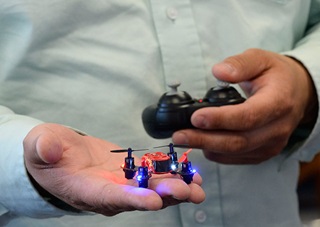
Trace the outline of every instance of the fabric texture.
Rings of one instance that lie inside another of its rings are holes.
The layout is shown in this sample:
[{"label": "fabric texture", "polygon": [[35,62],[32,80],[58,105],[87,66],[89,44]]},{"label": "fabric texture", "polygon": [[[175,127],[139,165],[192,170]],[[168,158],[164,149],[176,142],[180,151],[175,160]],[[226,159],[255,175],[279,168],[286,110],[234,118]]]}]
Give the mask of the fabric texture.
[{"label": "fabric texture", "polygon": [[225,227],[244,226],[286,226],[291,227],[300,226],[297,199],[295,191],[299,160],[311,160],[320,148],[318,141],[320,128],[319,118],[308,137],[290,157],[285,152],[261,164],[237,166],[219,164],[206,160],[200,151],[192,151],[189,158],[204,180],[203,187],[207,195],[205,202],[198,204],[183,204],[155,212],[131,212],[109,217],[98,215],[81,216],[56,208],[45,201],[36,191],[31,184],[24,167],[22,142],[27,133],[35,126],[43,122],[52,122],[70,126],[86,133],[112,142],[124,147],[151,147],[166,144],[171,140],[154,140],[145,133],[141,120],[141,113],[146,106],[156,103],[161,95],[167,90],[166,84],[177,79],[182,83],[179,89],[187,91],[193,98],[201,98],[216,82],[211,73],[211,66],[229,56],[240,53],[249,48],[260,48],[289,55],[301,61],[309,71],[316,87],[320,92],[320,0],[223,0],[113,0],[103,1],[67,0],[0,0],[0,189],[0,225],[11,226],[154,226],[221,226]]}]

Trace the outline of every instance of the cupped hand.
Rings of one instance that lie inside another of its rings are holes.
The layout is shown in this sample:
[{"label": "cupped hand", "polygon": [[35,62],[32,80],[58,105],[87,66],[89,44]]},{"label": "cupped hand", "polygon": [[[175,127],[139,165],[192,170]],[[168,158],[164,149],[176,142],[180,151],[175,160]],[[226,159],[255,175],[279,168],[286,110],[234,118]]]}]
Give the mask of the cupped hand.
[{"label": "cupped hand", "polygon": [[[200,186],[202,181],[201,177],[197,173],[194,177],[194,181],[188,185],[178,177],[170,174],[158,175],[154,175],[149,181],[149,189],[139,188],[135,180],[128,180],[124,178],[124,173],[120,166],[124,161],[125,154],[116,154],[109,151],[120,147],[104,140],[88,136],[83,136],[66,127],[55,124],[42,124],[32,129],[24,140],[25,162],[27,170],[37,183],[45,190],[66,203],[78,209],[86,211],[91,211],[109,216],[117,214],[124,211],[139,210],[158,210],[168,206],[184,202],[200,203],[204,200],[205,196],[204,192]],[[136,157],[136,163],[140,163]]]},{"label": "cupped hand", "polygon": [[206,157],[211,160],[227,164],[255,164],[266,160],[280,153],[286,145],[291,134],[299,124],[305,124],[314,120],[317,115],[317,98],[311,77],[301,63],[294,59],[283,55],[259,49],[250,49],[241,54],[227,58],[223,62],[216,65],[212,68],[213,73],[218,79],[234,83],[239,83],[248,97],[244,103],[230,106],[204,108],[197,111],[192,115],[191,122],[198,129],[192,130],[182,130],[175,133],[172,138],[175,143],[188,144],[193,147],[202,148]]}]

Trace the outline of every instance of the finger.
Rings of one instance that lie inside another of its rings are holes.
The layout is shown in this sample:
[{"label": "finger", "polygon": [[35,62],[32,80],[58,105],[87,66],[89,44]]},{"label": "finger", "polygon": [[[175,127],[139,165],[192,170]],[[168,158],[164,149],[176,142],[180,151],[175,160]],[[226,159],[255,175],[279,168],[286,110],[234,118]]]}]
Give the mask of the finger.
[{"label": "finger", "polygon": [[[167,206],[175,205],[187,201],[197,203],[201,203],[205,197],[205,193],[199,185],[192,183],[188,185],[184,183],[181,179],[170,178],[164,179],[159,178],[152,181],[150,180],[149,188],[148,189],[131,186],[117,186],[111,185],[105,188],[104,192],[99,193],[99,197],[91,198],[86,199],[93,202],[86,203],[82,201],[71,204],[75,207],[104,214],[109,216],[123,211],[138,210],[153,210],[153,211],[161,209]],[[73,200],[77,202],[82,200]],[[91,197],[92,193],[90,193],[89,197]]]},{"label": "finger", "polygon": [[[199,173],[196,172],[193,177],[192,184],[186,184],[181,178],[180,174],[168,174],[154,175],[149,181],[149,188],[155,191],[163,198],[172,198],[177,201],[183,201],[187,200],[191,202],[198,203],[202,202],[204,199],[204,192],[201,187],[202,182],[202,178]],[[131,184],[137,186],[137,183],[133,183]],[[191,190],[191,191],[187,188],[188,186]],[[197,187],[193,185],[199,185]],[[196,193],[193,195],[191,194]]]},{"label": "finger", "polygon": [[163,198],[163,208],[179,204],[183,202],[191,202],[197,204],[199,204],[205,200],[205,193],[202,188],[199,185],[192,183],[188,185],[191,191],[190,196],[189,198],[183,201],[184,200],[175,199],[174,197],[168,196]]},{"label": "finger", "polygon": [[[187,184],[181,179],[180,175],[165,174],[169,176],[168,177],[160,178],[151,178],[149,186],[149,188],[155,191],[162,197],[166,197],[170,196],[178,200],[182,201],[187,200],[193,202],[199,203],[203,201],[204,197],[204,193],[201,187],[202,180],[201,176],[197,173],[195,173],[193,177],[193,179],[192,183],[188,184]],[[196,193],[193,195],[191,194]]]},{"label": "finger", "polygon": [[209,156],[205,155],[205,157],[212,161],[222,164],[231,165],[251,165],[258,164],[269,159],[269,157],[264,159],[260,158],[246,157],[234,157],[229,155],[219,154],[212,154],[212,152]]},{"label": "finger", "polygon": [[202,177],[200,176],[201,175],[196,172],[193,177],[193,181],[192,182],[199,185],[200,187],[202,184]]},{"label": "finger", "polygon": [[[205,197],[205,193],[199,184],[192,182],[190,184],[186,184],[181,178],[157,178],[150,182],[149,188],[157,192],[164,199],[166,206],[175,203],[175,204],[187,201],[198,204],[204,201]],[[195,174],[194,180],[199,181],[199,174]]]},{"label": "finger", "polygon": [[278,94],[274,92],[267,88],[258,91],[255,95],[251,97],[241,104],[217,107],[213,107],[203,108],[198,110],[192,115],[191,120],[192,124],[197,128],[209,130],[217,129],[234,130],[240,131],[245,130],[252,130],[250,129],[261,127],[280,117],[284,116],[292,112],[292,105],[285,105],[282,103],[283,97],[277,97]]},{"label": "finger", "polygon": [[239,154],[235,153],[230,154],[218,153],[214,153],[211,151],[206,151],[204,150],[203,152],[206,158],[212,161],[213,161],[224,164],[237,164],[235,165],[241,164],[239,165],[248,164],[259,164],[269,159],[278,154],[278,149],[272,146],[266,146],[258,149],[244,154],[242,153]]},{"label": "finger", "polygon": [[191,130],[193,129],[182,130],[174,133],[172,138],[174,143],[180,144],[178,143],[188,144],[192,147],[199,148],[217,153],[246,153],[258,149],[266,144],[269,144],[276,147],[280,150],[287,144],[288,140],[294,129],[290,124],[286,123],[286,119],[282,119],[275,121],[271,122],[263,127],[251,130],[245,131],[237,131],[217,130],[213,131],[199,130]]},{"label": "finger", "polygon": [[183,142],[188,144],[189,146],[206,150],[209,150],[216,153],[234,153],[239,152],[243,153],[246,152],[255,145],[255,141],[248,137],[246,133],[242,132],[220,131],[214,131],[194,130],[188,129],[186,130],[182,130],[174,133],[172,139],[174,143],[178,143]]},{"label": "finger", "polygon": [[149,182],[149,188],[155,191],[162,197],[166,197],[170,196],[178,200],[184,201],[190,197],[191,190],[185,182],[179,178],[178,177],[180,176],[176,176],[173,178],[151,178]]},{"label": "finger", "polygon": [[241,54],[229,57],[224,60],[224,61],[213,66],[212,71],[213,75],[218,79],[234,83],[250,80],[261,74],[270,68],[272,63],[270,58],[271,52],[266,51],[259,49],[249,49]]},{"label": "finger", "polygon": [[38,126],[29,133],[24,140],[24,149],[26,154],[26,158],[30,161],[35,164],[45,164],[54,163],[60,160],[63,152],[61,140],[49,129],[45,127]]},{"label": "finger", "polygon": [[[110,216],[126,211],[139,210],[160,210],[163,206],[163,202],[161,197],[154,191],[149,189],[141,188],[135,186],[109,183],[102,179],[92,181],[92,175],[90,180],[88,179],[73,181],[72,187],[65,188],[65,191],[61,191],[58,196],[62,200],[66,202],[77,209],[95,212]],[[90,185],[93,181],[95,185]]]},{"label": "finger", "polygon": [[148,210],[153,211],[161,209],[163,206],[163,202],[161,197],[155,192],[153,190],[142,188],[127,186],[122,186],[117,189],[116,193],[113,194],[112,198],[109,197],[105,202],[105,203],[110,204],[110,201],[112,204],[116,204],[116,206],[122,207],[123,210]]},{"label": "finger", "polygon": [[190,184],[189,185],[189,186],[191,190],[190,196],[188,200],[188,201],[193,203],[198,204],[204,201],[206,196],[204,191],[203,190],[198,184],[192,183]]}]

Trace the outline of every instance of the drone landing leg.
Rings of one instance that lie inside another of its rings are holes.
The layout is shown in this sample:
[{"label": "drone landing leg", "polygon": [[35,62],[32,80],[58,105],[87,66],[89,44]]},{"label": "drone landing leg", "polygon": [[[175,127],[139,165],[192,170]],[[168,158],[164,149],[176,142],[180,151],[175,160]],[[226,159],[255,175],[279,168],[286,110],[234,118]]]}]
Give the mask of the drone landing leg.
[{"label": "drone landing leg", "polygon": [[144,188],[148,188],[148,181],[150,177],[148,171],[148,167],[144,166],[144,167],[142,166],[138,168],[138,172],[137,179],[139,183],[139,187]]},{"label": "drone landing leg", "polygon": [[185,183],[190,184],[192,182],[194,173],[195,173],[193,169],[192,170],[191,162],[190,161],[182,163],[182,165],[181,176]]}]

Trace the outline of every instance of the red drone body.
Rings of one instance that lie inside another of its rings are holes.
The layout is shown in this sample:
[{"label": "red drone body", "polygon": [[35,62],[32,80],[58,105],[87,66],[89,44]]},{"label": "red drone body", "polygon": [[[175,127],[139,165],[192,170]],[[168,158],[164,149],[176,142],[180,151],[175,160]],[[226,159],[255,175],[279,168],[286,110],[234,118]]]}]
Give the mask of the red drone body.
[{"label": "red drone body", "polygon": [[[187,157],[188,153],[193,149],[190,149],[183,154],[178,161],[177,157],[177,153],[174,151],[174,147],[187,147],[184,145],[177,145],[169,144],[170,151],[166,154],[160,151],[149,153],[144,154],[141,159],[141,166],[136,167],[134,163],[134,157],[131,156],[133,151],[131,148],[111,151],[116,153],[121,152],[128,152],[128,155],[125,159],[124,163],[121,167],[125,173],[125,177],[128,179],[133,179],[135,176],[139,183],[139,187],[148,188],[148,181],[152,174],[165,174],[163,173],[179,174],[184,181],[189,185],[193,179],[193,176],[196,171],[192,169],[191,164]],[[138,174],[136,175],[137,170]]]}]

